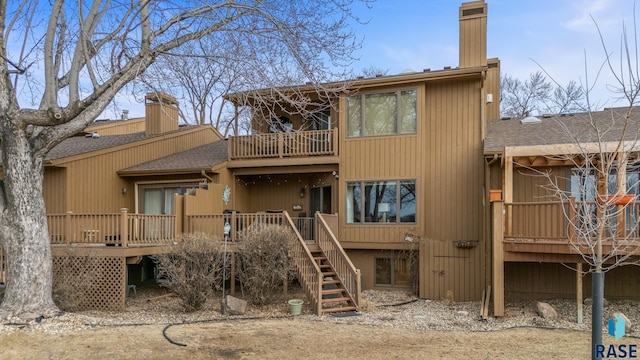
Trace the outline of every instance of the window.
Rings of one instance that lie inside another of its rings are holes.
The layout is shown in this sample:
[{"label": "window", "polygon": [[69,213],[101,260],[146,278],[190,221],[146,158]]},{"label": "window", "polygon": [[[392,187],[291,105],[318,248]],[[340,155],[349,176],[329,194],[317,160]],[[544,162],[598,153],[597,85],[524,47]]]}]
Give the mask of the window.
[{"label": "window", "polygon": [[369,94],[364,94],[352,96],[347,99],[348,137],[355,137],[416,133],[417,112],[416,109],[416,89],[410,90],[401,90],[392,92]]},{"label": "window", "polygon": [[411,279],[410,264],[407,258],[395,258],[387,257],[383,258],[375,258],[375,286],[398,286],[407,287],[411,286]]},{"label": "window", "polygon": [[415,180],[405,180],[399,181],[394,180],[390,181],[373,181],[351,182],[347,183],[347,223],[415,223],[416,213]]},{"label": "window", "polygon": [[[577,225],[581,231],[595,233],[597,230],[597,215],[598,207],[596,203],[598,191],[598,182],[595,170],[581,169],[575,168],[571,170],[570,185],[570,195],[578,202],[576,210],[579,222]],[[636,168],[628,168],[626,175],[626,194],[634,194],[637,198],[640,192],[639,185],[640,171]],[[638,222],[635,216],[637,204],[634,203],[627,206],[624,212],[626,217],[626,232],[637,231]],[[615,233],[617,228],[618,218],[615,214],[621,211],[614,206],[605,209],[609,215],[605,227],[605,231],[609,234]],[[617,170],[614,168],[608,176],[608,185],[607,194],[617,194]]]},{"label": "window", "polygon": [[146,214],[173,214],[174,206],[174,194],[184,195],[189,189],[199,188],[197,184],[191,185],[169,186],[166,187],[156,186],[150,186],[142,188],[142,212]]},{"label": "window", "polygon": [[288,117],[284,116],[280,116],[280,117],[272,119],[272,120],[269,127],[269,132],[271,133],[288,132],[292,131],[293,127],[293,125],[291,121]]}]

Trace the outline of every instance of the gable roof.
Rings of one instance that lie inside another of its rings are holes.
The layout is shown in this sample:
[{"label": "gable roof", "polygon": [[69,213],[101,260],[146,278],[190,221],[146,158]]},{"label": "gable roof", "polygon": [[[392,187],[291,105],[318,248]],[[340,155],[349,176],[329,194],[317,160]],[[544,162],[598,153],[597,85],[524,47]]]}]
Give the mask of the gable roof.
[{"label": "gable roof", "polygon": [[118,171],[119,176],[132,176],[156,174],[172,174],[199,173],[203,170],[210,170],[217,165],[227,161],[228,157],[228,144],[226,140],[221,140],[168,156],[162,158],[140,164]]},{"label": "gable roof", "polygon": [[[55,160],[105,149],[121,145],[124,145],[147,139],[149,139],[160,136],[165,136],[168,134],[147,135],[143,132],[139,133],[103,136],[96,138],[82,136],[78,136],[67,138],[53,148],[46,156],[46,160]],[[177,131],[184,131],[198,126],[196,125],[192,126],[183,126]]]},{"label": "gable roof", "polygon": [[624,128],[625,133],[624,140],[631,141],[640,140],[640,107],[633,107],[625,130],[625,115],[629,108],[625,107],[622,108],[611,108],[598,111],[573,114],[567,114],[548,116],[537,116],[542,121],[535,123],[521,123],[522,118],[506,119],[495,119],[487,121],[487,133],[484,143],[484,154],[500,153],[506,147],[566,144],[577,144],[613,142],[621,140]]}]

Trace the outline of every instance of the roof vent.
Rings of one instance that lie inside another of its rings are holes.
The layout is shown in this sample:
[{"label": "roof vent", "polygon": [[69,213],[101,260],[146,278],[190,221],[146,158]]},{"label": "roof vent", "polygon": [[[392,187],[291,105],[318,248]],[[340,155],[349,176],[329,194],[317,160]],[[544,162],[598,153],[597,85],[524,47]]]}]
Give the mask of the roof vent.
[{"label": "roof vent", "polygon": [[543,114],[542,117],[545,118],[550,118],[554,115],[547,113],[545,114]]},{"label": "roof vent", "polygon": [[401,75],[412,74],[416,72],[412,69],[408,68],[404,70],[399,74]]},{"label": "roof vent", "polygon": [[528,116],[524,118],[519,121],[523,124],[532,124],[541,123],[542,121],[542,120],[534,116]]},{"label": "roof vent", "polygon": [[123,110],[122,111],[121,120],[128,120],[129,116],[129,110],[125,110],[127,109]]}]

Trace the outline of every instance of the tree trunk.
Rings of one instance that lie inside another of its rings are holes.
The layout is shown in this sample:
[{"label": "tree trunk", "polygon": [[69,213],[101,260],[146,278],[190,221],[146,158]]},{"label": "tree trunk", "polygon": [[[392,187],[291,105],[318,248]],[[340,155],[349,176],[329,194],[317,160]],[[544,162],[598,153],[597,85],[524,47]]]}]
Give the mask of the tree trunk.
[{"label": "tree trunk", "polygon": [[52,257],[47,225],[45,205],[42,193],[43,175],[43,158],[32,151],[24,130],[16,128],[9,129],[10,125],[4,124],[4,138],[2,143],[4,186],[4,203],[3,216],[0,222],[0,243],[6,255],[7,281],[3,302],[0,306],[0,318],[18,317],[24,319],[50,315],[58,311],[52,297]]}]

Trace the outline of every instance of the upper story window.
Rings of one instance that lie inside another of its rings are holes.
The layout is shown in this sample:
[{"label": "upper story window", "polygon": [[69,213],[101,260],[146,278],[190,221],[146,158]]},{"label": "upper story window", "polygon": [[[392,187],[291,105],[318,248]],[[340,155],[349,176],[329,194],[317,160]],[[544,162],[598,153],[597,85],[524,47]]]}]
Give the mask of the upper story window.
[{"label": "upper story window", "polygon": [[280,116],[280,117],[272,119],[269,126],[269,133],[289,132],[293,130],[293,125],[291,121],[288,117],[284,116]]},{"label": "upper story window", "polygon": [[390,92],[379,93],[361,94],[348,97],[347,101],[348,137],[357,137],[416,133],[417,112],[416,107],[417,101],[416,99],[417,93],[415,89],[401,90]]}]

